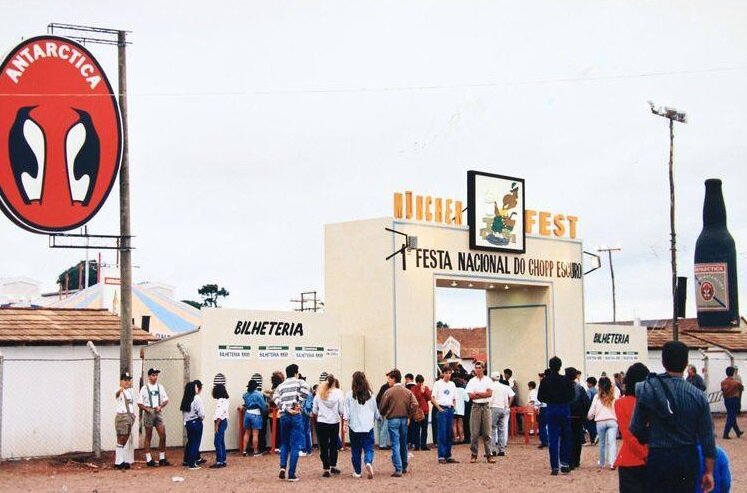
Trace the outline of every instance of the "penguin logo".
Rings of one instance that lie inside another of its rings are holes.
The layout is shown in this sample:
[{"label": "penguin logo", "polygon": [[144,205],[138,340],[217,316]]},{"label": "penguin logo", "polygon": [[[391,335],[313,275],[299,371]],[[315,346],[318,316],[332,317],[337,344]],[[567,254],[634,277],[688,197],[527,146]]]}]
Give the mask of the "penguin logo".
[{"label": "penguin logo", "polygon": [[122,134],[118,104],[109,82],[97,61],[83,46],[65,38],[49,35],[29,39],[15,47],[0,66],[0,208],[10,220],[23,228],[36,233],[53,233],[74,229],[88,222],[104,204],[117,176],[121,156]]}]

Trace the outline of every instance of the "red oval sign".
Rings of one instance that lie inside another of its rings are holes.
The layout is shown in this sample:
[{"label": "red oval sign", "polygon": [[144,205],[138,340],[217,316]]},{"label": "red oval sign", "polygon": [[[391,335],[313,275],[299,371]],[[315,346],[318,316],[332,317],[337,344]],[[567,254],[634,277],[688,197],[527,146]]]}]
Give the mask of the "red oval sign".
[{"label": "red oval sign", "polygon": [[81,226],[90,220],[104,203],[116,179],[121,157],[122,133],[118,104],[110,84],[100,65],[86,48],[75,42],[59,36],[45,35],[26,40],[13,49],[0,66],[0,208],[14,222],[25,229],[39,233],[50,233],[70,230]]}]

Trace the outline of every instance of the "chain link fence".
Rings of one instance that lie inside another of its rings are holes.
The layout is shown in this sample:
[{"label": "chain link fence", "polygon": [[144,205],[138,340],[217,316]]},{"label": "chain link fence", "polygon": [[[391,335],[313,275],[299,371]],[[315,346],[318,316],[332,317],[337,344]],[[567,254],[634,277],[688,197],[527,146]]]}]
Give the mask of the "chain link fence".
[{"label": "chain link fence", "polygon": [[[0,357],[0,460],[71,454],[92,454],[98,458],[102,450],[113,450],[115,446],[114,419],[116,412],[115,393],[119,386],[119,348],[112,346],[96,347],[90,342],[88,346],[3,348]],[[171,357],[148,360],[134,359],[131,367],[133,376],[133,394],[136,399],[148,368],[157,367],[162,370],[160,381],[166,388],[171,402],[164,410],[167,428],[172,432],[168,439],[169,445],[182,446],[181,417],[178,407],[184,386],[185,370],[188,366],[188,358],[180,354]],[[135,440],[136,446],[142,446],[144,433],[138,414]]]}]

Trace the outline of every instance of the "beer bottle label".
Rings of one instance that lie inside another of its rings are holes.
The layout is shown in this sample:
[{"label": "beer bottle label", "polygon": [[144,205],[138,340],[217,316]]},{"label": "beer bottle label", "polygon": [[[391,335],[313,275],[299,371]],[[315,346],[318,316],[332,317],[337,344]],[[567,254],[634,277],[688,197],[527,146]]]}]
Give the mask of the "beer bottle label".
[{"label": "beer bottle label", "polygon": [[701,263],[694,265],[696,300],[697,311],[729,311],[728,272],[727,263]]}]

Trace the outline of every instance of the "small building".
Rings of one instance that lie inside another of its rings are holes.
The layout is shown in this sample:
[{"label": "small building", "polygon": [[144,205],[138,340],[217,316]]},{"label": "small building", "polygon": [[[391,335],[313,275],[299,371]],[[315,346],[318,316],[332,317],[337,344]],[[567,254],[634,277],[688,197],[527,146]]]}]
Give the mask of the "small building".
[{"label": "small building", "polygon": [[[93,448],[94,354],[87,344],[90,340],[101,357],[100,388],[101,415],[101,449],[110,450],[115,447],[113,420],[115,404],[114,392],[119,386],[120,319],[106,310],[45,308],[0,308],[0,353],[3,357],[0,426],[0,459],[55,455],[76,451],[90,452]],[[133,326],[133,387],[137,387],[142,370],[137,348],[155,340],[153,336]]]}]

